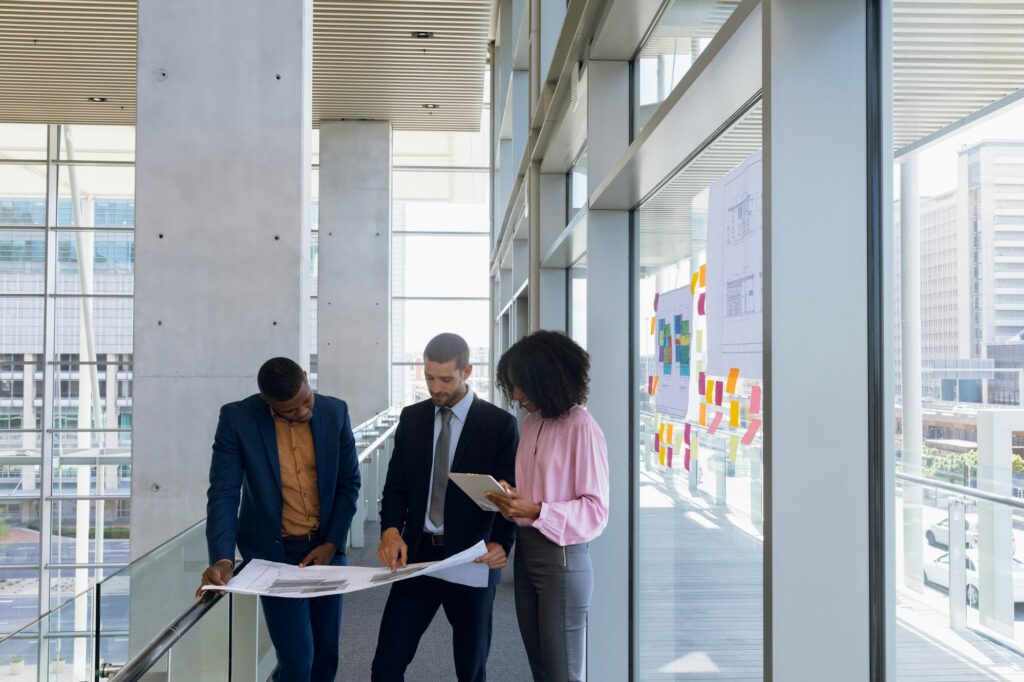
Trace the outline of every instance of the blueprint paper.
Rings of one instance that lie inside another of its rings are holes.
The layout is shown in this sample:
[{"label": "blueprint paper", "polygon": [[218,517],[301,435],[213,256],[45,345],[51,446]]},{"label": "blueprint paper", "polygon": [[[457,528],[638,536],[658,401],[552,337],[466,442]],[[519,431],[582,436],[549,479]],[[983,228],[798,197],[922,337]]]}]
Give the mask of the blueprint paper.
[{"label": "blueprint paper", "polygon": [[762,379],[763,262],[762,197],[762,156],[758,150],[736,168],[711,186],[709,194],[707,265],[707,295],[706,310],[708,334],[707,373],[725,378],[734,367],[746,379]]},{"label": "blueprint paper", "polygon": [[472,547],[441,561],[410,564],[394,572],[387,568],[344,566],[309,566],[302,568],[282,563],[253,559],[224,586],[204,586],[203,590],[221,590],[234,593],[291,598],[307,598],[337,594],[343,594],[385,585],[415,577],[429,576],[472,587],[487,587],[490,567],[472,562],[487,552],[484,542],[480,541]]}]

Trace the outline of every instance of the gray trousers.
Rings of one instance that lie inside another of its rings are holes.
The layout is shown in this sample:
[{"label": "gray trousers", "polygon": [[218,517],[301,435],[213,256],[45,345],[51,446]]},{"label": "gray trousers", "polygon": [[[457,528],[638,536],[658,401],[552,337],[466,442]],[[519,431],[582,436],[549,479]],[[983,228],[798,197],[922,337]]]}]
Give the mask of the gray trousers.
[{"label": "gray trousers", "polygon": [[553,543],[533,528],[519,527],[515,552],[515,598],[519,626],[535,682],[583,682],[585,646],[585,629],[593,586],[592,568],[588,545],[580,544],[563,547]]}]

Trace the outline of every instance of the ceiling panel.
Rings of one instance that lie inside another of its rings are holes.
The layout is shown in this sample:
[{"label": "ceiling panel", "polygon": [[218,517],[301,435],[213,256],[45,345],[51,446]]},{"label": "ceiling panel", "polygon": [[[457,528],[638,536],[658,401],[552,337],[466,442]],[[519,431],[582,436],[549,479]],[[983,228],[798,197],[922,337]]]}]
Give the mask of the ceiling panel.
[{"label": "ceiling panel", "polygon": [[[478,130],[480,123],[491,0],[314,0],[313,123],[323,119],[359,118],[391,121],[396,129],[435,130]],[[0,121],[135,124],[136,1],[132,0],[2,0],[0,10]],[[435,36],[426,40],[412,38],[412,31],[431,31]],[[106,102],[89,102],[89,97],[105,97]],[[438,105],[436,109],[425,109],[424,104]]]}]

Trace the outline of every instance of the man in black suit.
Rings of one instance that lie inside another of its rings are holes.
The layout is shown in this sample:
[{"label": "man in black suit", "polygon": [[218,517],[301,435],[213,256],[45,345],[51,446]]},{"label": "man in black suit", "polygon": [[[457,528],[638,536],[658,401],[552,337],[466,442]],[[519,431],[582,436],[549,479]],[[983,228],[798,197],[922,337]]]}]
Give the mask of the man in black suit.
[{"label": "man in black suit", "polygon": [[408,563],[440,560],[464,550],[484,539],[488,551],[476,560],[491,567],[487,588],[473,588],[430,577],[415,578],[393,584],[383,615],[372,670],[372,682],[400,682],[415,653],[420,639],[441,606],[452,628],[455,666],[459,682],[484,682],[491,635],[491,618],[495,589],[515,538],[515,525],[498,514],[481,510],[472,500],[448,480],[449,471],[486,474],[513,483],[518,426],[512,415],[475,396],[465,383],[472,373],[467,342],[455,334],[441,334],[430,341],[424,352],[424,369],[430,399],[405,408],[401,414],[382,498],[381,539],[377,554],[382,564],[394,571]]}]

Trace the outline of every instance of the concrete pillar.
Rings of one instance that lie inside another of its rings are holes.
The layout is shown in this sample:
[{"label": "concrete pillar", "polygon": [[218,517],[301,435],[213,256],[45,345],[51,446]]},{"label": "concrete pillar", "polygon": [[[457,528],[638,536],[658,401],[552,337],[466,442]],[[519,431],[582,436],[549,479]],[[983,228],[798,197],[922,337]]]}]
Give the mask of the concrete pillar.
[{"label": "concrete pillar", "polygon": [[320,208],[318,306],[318,342],[319,392],[347,400],[353,424],[359,424],[390,405],[389,348],[390,301],[391,153],[391,123],[376,121],[340,121],[320,123]]},{"label": "concrete pillar", "polygon": [[[630,244],[629,211],[624,210],[590,210],[587,221],[587,349],[591,356],[590,397],[588,408],[604,432],[608,447],[610,482],[609,523],[603,535],[590,544],[594,566],[602,567],[595,571],[594,595],[588,622],[587,670],[589,682],[617,682],[631,677],[623,643],[630,641],[630,601],[629,597],[630,567],[630,412],[625,403],[633,388],[630,384]],[[629,61],[590,61],[588,65],[588,138],[602,143],[589,145],[587,187],[588,197],[606,177],[629,144]]]},{"label": "concrete pillar", "polygon": [[[923,440],[921,365],[921,244],[919,162],[917,156],[912,156],[899,163],[900,183],[900,316],[902,384],[901,402],[902,408],[902,455],[903,469],[907,474],[921,475]],[[903,581],[906,586],[919,591],[923,591],[923,490],[920,486],[904,485],[902,490],[903,518],[902,540],[903,548]]]},{"label": "concrete pillar", "polygon": [[[979,620],[981,625],[1012,639],[1014,635],[1015,609],[1014,601],[1013,536],[1012,511],[1008,506],[984,500],[977,500],[978,522],[978,574]],[[978,463],[977,486],[979,490],[1012,498],[1012,440],[1015,432],[1024,431],[1024,410],[979,410],[977,414],[978,440]]]},{"label": "concrete pillar", "polygon": [[223,0],[140,0],[138,10],[135,335],[135,438],[132,491],[132,557],[138,557],[205,515],[208,466],[219,405],[256,393],[256,371],[267,358],[283,354],[307,366],[309,357],[304,326],[309,241],[312,44],[312,0]]},{"label": "concrete pillar", "polygon": [[[764,179],[765,381],[765,679],[789,682],[861,682],[872,679],[871,604],[883,595],[871,593],[869,566],[869,397],[868,357],[868,219],[866,3],[773,0],[763,6]],[[828,343],[820,343],[820,332],[828,329]],[[828,400],[808,399],[827,394]]]}]

